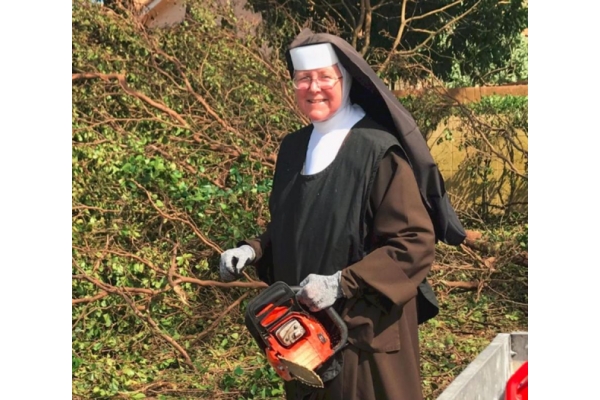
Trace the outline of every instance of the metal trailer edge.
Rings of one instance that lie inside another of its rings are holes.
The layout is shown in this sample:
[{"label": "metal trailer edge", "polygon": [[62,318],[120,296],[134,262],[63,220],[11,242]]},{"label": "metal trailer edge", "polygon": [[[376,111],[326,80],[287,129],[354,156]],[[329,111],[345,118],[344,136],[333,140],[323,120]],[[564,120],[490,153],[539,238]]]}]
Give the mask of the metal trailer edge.
[{"label": "metal trailer edge", "polygon": [[436,400],[504,400],[506,385],[509,379],[517,370],[520,366],[528,360],[528,332],[523,332],[499,333],[494,339],[449,385]]}]

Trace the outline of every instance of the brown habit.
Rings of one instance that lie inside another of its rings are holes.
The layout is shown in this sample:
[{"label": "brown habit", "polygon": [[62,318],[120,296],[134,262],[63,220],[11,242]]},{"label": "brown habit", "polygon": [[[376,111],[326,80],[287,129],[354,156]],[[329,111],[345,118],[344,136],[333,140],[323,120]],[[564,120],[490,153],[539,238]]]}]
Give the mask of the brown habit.
[{"label": "brown habit", "polygon": [[[297,392],[305,387],[295,382],[286,383],[287,399],[376,400],[422,400],[420,373],[416,303],[417,287],[427,274],[434,259],[434,234],[431,220],[421,200],[413,172],[407,162],[391,151],[381,162],[373,187],[367,212],[373,234],[377,239],[378,247],[358,262],[342,270],[342,287],[346,300],[342,310],[342,316],[349,329],[349,344],[343,351],[343,371],[335,378],[326,384],[325,390],[316,391],[303,397]],[[247,241],[255,250],[258,263],[270,241],[268,230],[257,239]],[[368,287],[375,289],[378,293],[365,296],[360,294]]]},{"label": "brown habit", "polygon": [[[443,180],[411,115],[398,101],[359,54],[348,43],[333,35],[313,33],[306,28],[290,46],[293,47],[327,42],[333,45],[340,61],[353,78],[350,96],[352,102],[361,106],[369,117],[381,126],[373,131],[385,131],[398,138],[399,146],[394,146],[376,165],[369,198],[364,200],[368,233],[373,245],[362,258],[343,265],[341,282],[344,298],[335,304],[348,327],[350,344],[342,351],[343,364],[341,373],[327,383],[324,390],[309,389],[296,381],[285,383],[287,400],[327,399],[336,400],[422,400],[419,359],[417,295],[428,299],[418,305],[430,303],[431,307],[420,308],[419,313],[424,321],[437,313],[436,301],[420,289],[433,261],[436,239],[457,246],[464,238],[464,231],[446,196]],[[254,262],[262,279],[273,273],[267,268],[286,268],[271,262],[271,233],[268,228],[260,237],[246,242],[254,248],[256,255]],[[286,153],[296,159],[296,154],[306,154],[306,145],[294,147]],[[273,236],[274,242],[291,231],[280,226]],[[296,284],[305,277],[305,271],[293,279],[287,284]],[[294,168],[292,163],[284,167],[283,175]],[[279,253],[296,250],[292,248],[278,249]],[[293,68],[288,54],[288,65],[293,76]],[[326,205],[320,204],[318,208],[327,210]],[[303,241],[312,235],[304,233]],[[283,157],[278,157],[278,166]]]}]

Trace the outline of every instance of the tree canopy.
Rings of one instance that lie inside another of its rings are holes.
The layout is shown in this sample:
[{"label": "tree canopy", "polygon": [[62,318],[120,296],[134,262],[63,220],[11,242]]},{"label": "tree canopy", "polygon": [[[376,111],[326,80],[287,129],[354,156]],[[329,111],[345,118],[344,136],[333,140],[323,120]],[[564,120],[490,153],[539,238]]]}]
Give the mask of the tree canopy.
[{"label": "tree canopy", "polygon": [[339,35],[351,43],[383,77],[392,79],[425,78],[433,76],[447,82],[460,80],[481,85],[522,79],[527,76],[525,43],[521,33],[527,26],[527,6],[520,0],[430,0],[426,1],[404,0],[362,0],[358,1],[338,0],[315,1],[293,0],[248,0],[254,9],[260,12],[265,19],[273,36],[281,36],[283,42],[288,44],[301,27],[307,26],[317,32],[327,32]]}]

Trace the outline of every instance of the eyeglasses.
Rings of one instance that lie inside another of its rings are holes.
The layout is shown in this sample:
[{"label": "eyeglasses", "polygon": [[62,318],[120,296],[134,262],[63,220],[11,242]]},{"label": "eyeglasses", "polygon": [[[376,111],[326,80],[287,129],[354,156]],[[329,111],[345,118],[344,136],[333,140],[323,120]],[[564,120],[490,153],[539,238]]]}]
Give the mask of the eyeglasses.
[{"label": "eyeglasses", "polygon": [[317,86],[322,90],[327,90],[333,88],[335,85],[342,77],[338,77],[322,76],[315,79],[308,76],[297,78],[293,79],[292,82],[295,89],[302,90],[306,90],[310,88],[314,80],[317,84]]}]

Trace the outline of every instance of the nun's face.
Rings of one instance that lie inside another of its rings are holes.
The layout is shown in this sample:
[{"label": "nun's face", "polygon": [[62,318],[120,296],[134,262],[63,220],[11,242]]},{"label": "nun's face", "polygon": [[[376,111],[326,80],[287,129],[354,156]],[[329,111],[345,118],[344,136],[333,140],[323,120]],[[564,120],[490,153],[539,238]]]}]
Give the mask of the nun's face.
[{"label": "nun's face", "polygon": [[318,122],[326,120],[334,114],[342,104],[342,84],[341,80],[342,74],[336,65],[329,67],[311,70],[296,71],[294,77],[295,85],[301,88],[295,89],[296,95],[296,100],[301,111],[312,121]]}]

